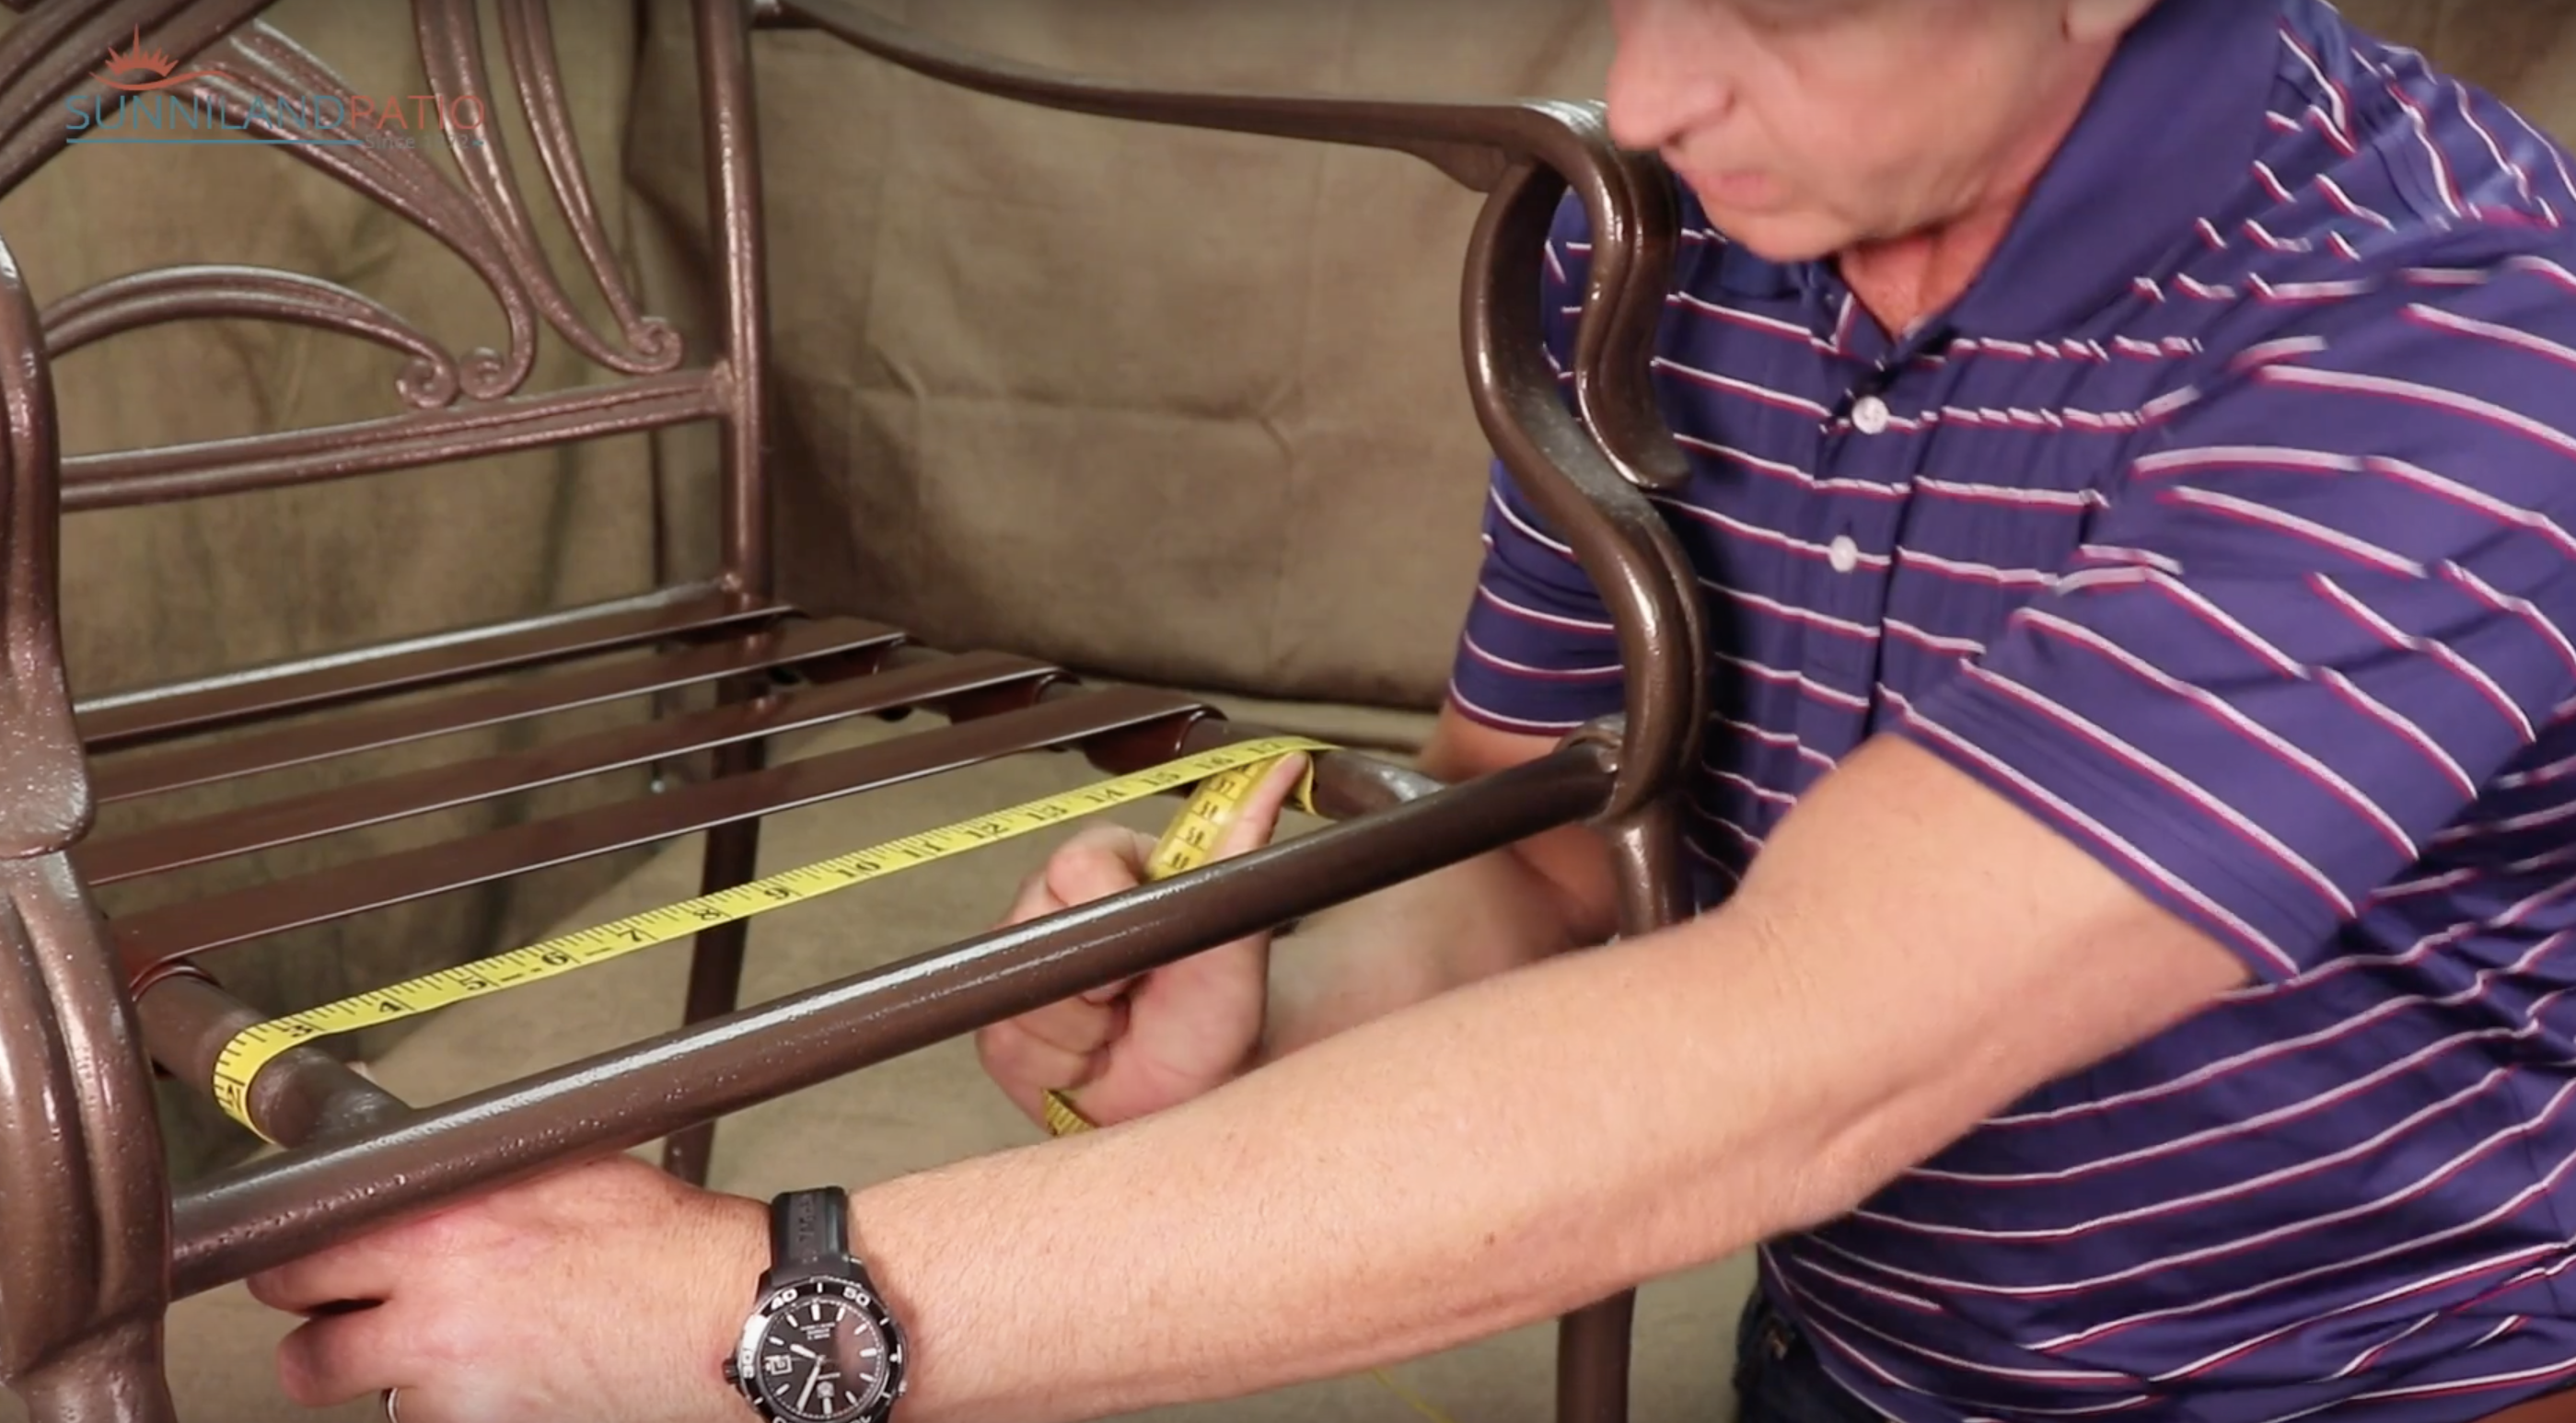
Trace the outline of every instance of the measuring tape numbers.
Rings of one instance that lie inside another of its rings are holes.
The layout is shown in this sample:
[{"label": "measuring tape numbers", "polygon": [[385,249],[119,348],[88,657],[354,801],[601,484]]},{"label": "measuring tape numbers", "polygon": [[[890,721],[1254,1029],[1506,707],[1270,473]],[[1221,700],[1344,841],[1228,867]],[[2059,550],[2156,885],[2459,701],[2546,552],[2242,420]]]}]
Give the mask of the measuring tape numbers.
[{"label": "measuring tape numbers", "polygon": [[[1197,789],[1163,833],[1148,861],[1148,879],[1161,879],[1203,865],[1273,763],[1290,754],[1334,750],[1330,744],[1297,736],[1274,736],[1230,744],[1132,773],[807,865],[253,1025],[241,1031],[219,1052],[212,1075],[213,1097],[226,1114],[257,1133],[247,1105],[251,1085],[269,1062],[296,1045],[418,1015],[554,977],[711,928],[814,899],[838,890],[1197,783]],[[1296,794],[1297,803],[1313,813],[1311,762]]]}]

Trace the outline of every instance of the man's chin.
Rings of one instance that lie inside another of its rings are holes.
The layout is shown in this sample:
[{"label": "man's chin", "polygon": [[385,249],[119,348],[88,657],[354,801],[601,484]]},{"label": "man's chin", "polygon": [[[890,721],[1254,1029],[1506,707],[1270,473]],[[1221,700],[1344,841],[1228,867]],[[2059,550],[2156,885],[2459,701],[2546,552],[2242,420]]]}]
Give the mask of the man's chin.
[{"label": "man's chin", "polygon": [[1756,181],[1694,181],[1686,174],[1682,180],[1689,185],[1712,226],[1732,242],[1769,261],[1784,264],[1813,261],[1835,253],[1856,240],[1848,226],[1793,200],[1775,185]]},{"label": "man's chin", "polygon": [[1784,265],[1815,261],[1841,251],[1856,239],[1844,226],[1812,215],[1786,211],[1732,211],[1712,205],[1702,204],[1712,226],[1729,241],[1767,261]]}]

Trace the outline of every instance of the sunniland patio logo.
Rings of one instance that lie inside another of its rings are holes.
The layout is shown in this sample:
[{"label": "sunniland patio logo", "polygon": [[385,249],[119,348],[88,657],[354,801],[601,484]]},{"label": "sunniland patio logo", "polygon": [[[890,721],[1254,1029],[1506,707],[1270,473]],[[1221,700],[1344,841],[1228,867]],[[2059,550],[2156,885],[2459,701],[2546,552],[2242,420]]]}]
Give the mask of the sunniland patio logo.
[{"label": "sunniland patio logo", "polygon": [[414,147],[424,135],[445,135],[459,147],[481,147],[486,111],[480,97],[468,95],[449,100],[426,94],[370,96],[318,92],[252,98],[237,116],[223,100],[203,92],[181,93],[178,87],[211,75],[211,71],[180,71],[168,53],[144,49],[138,26],[128,49],[109,46],[105,68],[94,75],[109,93],[70,95],[64,100],[71,143],[171,144],[239,144]]}]

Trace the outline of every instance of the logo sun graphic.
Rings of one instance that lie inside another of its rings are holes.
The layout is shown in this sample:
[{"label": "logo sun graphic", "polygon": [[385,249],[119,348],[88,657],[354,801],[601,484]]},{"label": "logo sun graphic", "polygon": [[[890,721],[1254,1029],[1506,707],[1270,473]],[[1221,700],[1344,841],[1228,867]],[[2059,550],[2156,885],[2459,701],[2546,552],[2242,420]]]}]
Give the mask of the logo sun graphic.
[{"label": "logo sun graphic", "polygon": [[[128,92],[146,92],[169,88],[202,76],[204,72],[173,73],[177,62],[165,52],[144,49],[138,25],[134,31],[131,47],[121,52],[112,44],[108,47],[107,67],[95,77],[112,88]],[[118,76],[148,74],[151,78],[136,83]]]}]

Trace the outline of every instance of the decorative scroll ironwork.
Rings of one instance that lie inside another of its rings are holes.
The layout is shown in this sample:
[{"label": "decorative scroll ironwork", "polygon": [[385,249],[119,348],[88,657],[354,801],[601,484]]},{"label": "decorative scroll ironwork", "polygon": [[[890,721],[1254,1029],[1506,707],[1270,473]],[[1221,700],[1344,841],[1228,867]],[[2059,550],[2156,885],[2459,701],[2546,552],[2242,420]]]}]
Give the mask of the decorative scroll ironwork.
[{"label": "decorative scroll ironwork", "polygon": [[[547,0],[498,0],[508,53],[527,121],[538,142],[550,189],[633,350],[621,352],[600,338],[570,305],[537,244],[497,125],[483,123],[480,142],[465,142],[452,124],[444,127],[486,229],[503,250],[541,312],[566,339],[603,366],[633,374],[670,370],[683,355],[678,332],[665,321],[639,315],[601,227],[567,108],[547,15]],[[490,111],[476,0],[414,0],[424,61],[443,113],[470,100],[485,113]]]},{"label": "decorative scroll ironwork", "polygon": [[[462,392],[476,400],[492,400],[511,394],[523,385],[535,362],[535,323],[527,290],[513,270],[510,254],[473,202],[442,175],[417,148],[376,144],[343,145],[295,142],[286,150],[403,216],[442,242],[480,276],[499,304],[508,334],[506,354],[480,348],[466,354],[460,364]],[[350,86],[313,54],[264,23],[257,23],[186,62],[209,73],[171,92],[203,96],[221,106],[227,123],[279,141],[298,137],[288,120],[311,95],[348,93]]]},{"label": "decorative scroll ironwork", "polygon": [[538,152],[546,187],[616,325],[615,338],[602,334],[575,308],[540,241],[494,109],[475,0],[414,0],[415,26],[444,137],[462,184],[413,144],[311,142],[318,96],[348,96],[354,88],[323,60],[253,15],[267,0],[43,0],[0,41],[0,189],[11,188],[70,140],[57,106],[65,100],[114,109],[123,96],[96,73],[98,56],[120,41],[176,70],[155,99],[266,139],[422,228],[464,261],[493,295],[506,328],[505,349],[452,353],[385,306],[321,279],[259,268],[196,267],[131,274],[56,304],[48,322],[78,320],[77,331],[47,330],[57,350],[149,324],[214,316],[288,321],[363,339],[413,357],[396,386],[403,401],[416,408],[505,399],[521,391],[534,367],[540,320],[592,362],[626,376],[659,375],[681,367],[685,344],[671,323],[642,311],[610,241],[579,151],[545,0],[498,0],[508,71]]},{"label": "decorative scroll ironwork", "polygon": [[[83,98],[92,104],[115,92],[94,74],[110,48],[134,40],[187,61],[264,9],[273,0],[39,0],[0,45],[0,130],[0,195],[7,194],[69,144],[71,132],[60,116],[64,102]],[[28,37],[23,50],[12,50],[22,33]]]},{"label": "decorative scroll ironwork", "polygon": [[169,321],[229,317],[286,321],[355,336],[413,357],[396,389],[415,408],[436,408],[454,402],[460,390],[456,357],[427,335],[375,299],[320,278],[270,268],[207,265],[163,267],[112,279],[48,306],[41,315],[49,354],[57,357],[115,334]]}]

